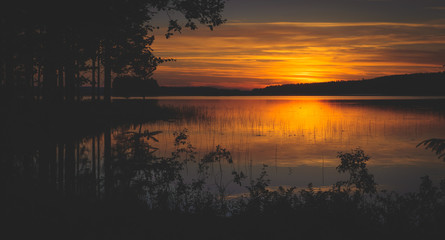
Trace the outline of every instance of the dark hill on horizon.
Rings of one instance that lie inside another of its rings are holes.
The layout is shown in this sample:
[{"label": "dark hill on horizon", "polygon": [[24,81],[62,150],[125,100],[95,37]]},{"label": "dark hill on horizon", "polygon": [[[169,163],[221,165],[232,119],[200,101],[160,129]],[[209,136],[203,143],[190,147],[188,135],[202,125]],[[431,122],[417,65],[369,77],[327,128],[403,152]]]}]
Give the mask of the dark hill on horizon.
[{"label": "dark hill on horizon", "polygon": [[[236,96],[246,96],[277,95],[291,96],[292,95],[385,95],[408,96],[445,96],[445,72],[437,72],[433,73],[421,73],[385,76],[364,80],[342,81],[337,81],[318,83],[307,83],[295,84],[275,85],[249,91],[233,89],[225,89],[213,87],[166,87],[160,86],[156,91],[146,94],[146,96]],[[82,87],[81,94],[86,96],[91,92],[90,87]]]},{"label": "dark hill on horizon", "polygon": [[287,84],[283,85],[270,86],[260,89],[253,89],[251,92],[252,95],[415,95],[419,96],[422,95],[431,96],[438,95],[440,96],[445,95],[445,72],[438,72],[434,73],[420,73],[400,75],[393,75],[374,78],[366,80],[344,81],[338,81],[319,83]]},{"label": "dark hill on horizon", "polygon": [[161,96],[237,96],[250,95],[250,91],[246,91],[235,89],[225,89],[213,87],[163,87],[161,86],[158,91],[158,95]]}]

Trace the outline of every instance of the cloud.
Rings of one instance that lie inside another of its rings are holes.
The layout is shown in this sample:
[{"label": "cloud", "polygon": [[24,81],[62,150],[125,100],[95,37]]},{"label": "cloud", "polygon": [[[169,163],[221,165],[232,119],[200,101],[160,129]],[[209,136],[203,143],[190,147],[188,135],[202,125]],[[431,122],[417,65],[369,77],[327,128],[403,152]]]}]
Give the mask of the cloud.
[{"label": "cloud", "polygon": [[426,9],[442,10],[445,10],[445,6],[436,6],[432,7],[426,7]]},{"label": "cloud", "polygon": [[236,86],[244,88],[262,87],[272,84],[360,79],[390,74],[400,74],[404,73],[438,71],[445,61],[445,24],[409,23],[375,22],[354,23],[298,22],[273,22],[269,23],[229,23],[217,28],[213,31],[200,30],[196,31],[187,31],[168,40],[158,36],[153,46],[156,55],[164,57],[174,57],[178,61],[166,63],[160,66],[155,74],[161,85],[191,85]]}]

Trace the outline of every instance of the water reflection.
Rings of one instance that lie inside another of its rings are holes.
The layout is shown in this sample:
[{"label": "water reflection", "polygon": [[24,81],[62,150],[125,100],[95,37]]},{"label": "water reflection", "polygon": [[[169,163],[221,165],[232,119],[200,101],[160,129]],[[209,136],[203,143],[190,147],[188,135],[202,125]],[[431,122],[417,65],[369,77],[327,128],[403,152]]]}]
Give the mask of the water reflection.
[{"label": "water reflection", "polygon": [[[209,151],[213,146],[219,144],[231,150],[236,167],[247,172],[249,165],[259,166],[263,163],[275,167],[275,183],[303,186],[309,182],[320,185],[333,183],[338,180],[334,167],[338,165],[337,152],[350,150],[359,146],[372,156],[369,166],[375,170],[378,182],[390,188],[405,191],[410,190],[410,181],[417,181],[418,176],[428,173],[434,175],[433,179],[440,178],[444,169],[443,163],[437,160],[433,154],[415,146],[421,141],[435,137],[445,136],[445,105],[443,99],[423,99],[403,97],[379,98],[361,97],[336,97],[331,99],[310,97],[306,98],[278,97],[222,97],[198,98],[189,97],[178,99],[159,98],[160,105],[180,107],[184,111],[194,110],[194,117],[171,122],[160,122],[147,124],[143,126],[152,129],[159,129],[166,133],[160,139],[161,145],[169,140],[169,133],[186,127],[190,131],[192,144],[197,147],[197,153]],[[407,171],[417,173],[411,178],[405,176]],[[297,176],[301,174],[308,178],[304,180]],[[294,173],[289,175],[289,169]]]},{"label": "water reflection", "polygon": [[[294,193],[294,188],[276,188],[268,183],[283,185],[295,181],[296,176],[306,183],[320,170],[319,166],[302,165],[291,168],[280,166],[278,156],[280,151],[277,144],[267,150],[275,153],[275,178],[269,182],[274,173],[250,160],[245,167],[225,148],[218,145],[207,152],[201,152],[192,145],[193,136],[187,131],[180,131],[170,135],[164,132],[150,130],[150,126],[162,126],[165,122],[125,125],[118,128],[104,127],[103,133],[79,138],[66,138],[62,141],[41,141],[35,145],[19,148],[3,149],[1,159],[2,185],[7,197],[1,199],[9,229],[16,235],[68,236],[72,234],[73,238],[112,239],[114,234],[120,234],[117,238],[146,238],[155,234],[156,239],[175,239],[180,236],[197,232],[205,239],[222,229],[236,229],[227,236],[242,236],[246,239],[263,235],[269,238],[275,236],[277,229],[285,236],[295,236],[295,229],[301,231],[310,229],[298,235],[311,236],[317,229],[311,229],[324,220],[322,227],[343,235],[345,222],[358,232],[353,235],[361,234],[365,226],[368,232],[378,232],[382,223],[392,233],[394,224],[413,216],[423,223],[427,223],[427,227],[414,225],[423,232],[438,219],[443,219],[440,207],[432,204],[442,197],[442,193],[431,187],[431,182],[425,177],[420,193],[393,199],[391,194],[383,195],[373,203],[367,202],[367,188],[360,188],[362,174],[357,178],[349,178],[343,187],[352,191],[322,188],[327,192],[317,192],[312,186]],[[240,182],[248,193],[247,198],[231,198]],[[364,164],[359,171],[364,170],[365,181],[372,189],[375,185]],[[346,167],[353,159],[343,156],[342,162],[344,171],[353,172],[354,168]],[[418,208],[406,217],[406,213],[414,203]],[[411,222],[401,224],[400,229],[409,229]],[[265,235],[259,229],[270,229],[273,234]],[[224,219],[217,217],[231,214],[235,217]],[[183,119],[183,122],[196,123],[194,119]],[[174,140],[165,145],[162,139]],[[328,173],[333,169],[327,166],[324,173]],[[377,219],[375,223],[368,224],[369,219]],[[223,228],[216,223],[226,222]],[[173,121],[169,124],[177,124],[182,123]],[[361,152],[358,157],[365,159]],[[270,188],[278,191],[271,192]]]},{"label": "water reflection", "polygon": [[[44,135],[30,143],[20,145],[17,141],[9,143],[2,152],[3,177],[11,181],[25,181],[33,186],[38,183],[57,189],[69,195],[79,195],[102,199],[108,195],[138,192],[138,198],[162,195],[160,189],[174,189],[184,183],[199,185],[204,176],[198,160],[206,159],[212,153],[227,149],[231,154],[229,160],[212,163],[206,176],[207,184],[200,186],[223,196],[237,194],[247,190],[233,184],[233,171],[246,174],[247,180],[255,178],[261,171],[262,164],[267,164],[272,186],[293,186],[302,187],[311,182],[317,187],[326,187],[342,179],[335,169],[338,164],[337,151],[346,151],[360,147],[372,157],[368,164],[380,186],[401,191],[416,191],[419,177],[428,174],[436,182],[444,176],[445,165],[430,152],[415,146],[425,139],[445,136],[445,118],[444,101],[419,99],[365,100],[266,98],[208,98],[162,99],[158,102],[164,106],[172,106],[183,112],[185,116],[179,119],[162,120],[116,127],[104,126],[101,132],[90,134],[86,137],[65,137],[57,140]],[[178,139],[183,129],[188,129],[189,138]],[[19,138],[26,142],[28,138]]]},{"label": "water reflection", "polygon": [[[219,146],[207,153],[201,158],[197,160],[195,149],[190,143],[187,129],[172,134],[173,140],[169,145],[172,150],[168,156],[159,155],[158,135],[163,135],[161,131],[142,130],[142,124],[113,129],[106,126],[103,133],[78,140],[66,140],[56,144],[49,142],[43,142],[34,149],[17,151],[3,151],[2,162],[2,186],[7,186],[7,192],[11,199],[17,199],[26,198],[26,195],[41,196],[45,199],[50,199],[54,193],[69,197],[84,199],[122,201],[129,203],[141,201],[148,204],[149,208],[156,210],[178,210],[184,212],[201,212],[207,209],[221,211],[224,216],[226,198],[232,193],[227,191],[229,185],[239,181],[242,175],[235,170],[230,152]],[[238,180],[234,181],[235,176]]]}]

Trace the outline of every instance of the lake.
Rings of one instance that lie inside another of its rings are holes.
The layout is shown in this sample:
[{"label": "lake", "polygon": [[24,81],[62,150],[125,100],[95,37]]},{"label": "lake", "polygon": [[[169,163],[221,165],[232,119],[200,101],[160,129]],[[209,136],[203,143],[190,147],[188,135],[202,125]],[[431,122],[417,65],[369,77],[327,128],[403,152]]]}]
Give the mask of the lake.
[{"label": "lake", "polygon": [[445,176],[445,163],[440,160],[430,151],[416,145],[424,139],[445,137],[445,111],[442,98],[426,97],[325,97],[310,96],[286,97],[246,97],[160,97],[156,98],[162,106],[173,107],[185,112],[193,112],[194,116],[172,121],[161,121],[143,124],[142,128],[152,131],[163,131],[158,135],[160,154],[169,154],[172,149],[168,147],[174,139],[173,132],[188,129],[190,143],[196,148],[198,158],[211,151],[218,145],[230,151],[236,169],[254,175],[262,165],[266,163],[272,186],[294,186],[303,187],[310,183],[318,187],[326,187],[343,178],[334,169],[339,163],[338,152],[348,152],[359,147],[371,157],[368,165],[378,184],[383,188],[402,192],[418,190],[420,177],[428,174],[436,183]]},{"label": "lake", "polygon": [[[312,96],[285,97],[265,96],[230,96],[226,97],[153,97],[150,102],[174,111],[177,117],[153,121],[144,121],[136,119],[130,123],[121,123],[78,136],[66,134],[56,128],[56,137],[46,136],[44,128],[38,138],[16,137],[23,146],[11,144],[4,159],[15,159],[11,168],[15,175],[31,179],[36,177],[62,191],[80,194],[99,195],[114,187],[128,184],[140,175],[137,165],[137,158],[152,160],[156,158],[167,165],[156,165],[154,176],[168,176],[171,168],[175,174],[179,167],[170,159],[173,152],[178,159],[201,160],[218,147],[220,151],[231,152],[222,157],[221,165],[213,162],[209,170],[208,189],[214,189],[223,186],[226,194],[234,195],[246,192],[245,186],[257,178],[265,164],[271,189],[281,186],[304,188],[311,182],[316,189],[325,189],[346,177],[335,170],[341,161],[336,157],[341,152],[349,152],[360,147],[371,159],[366,163],[380,188],[402,192],[417,191],[422,176],[429,175],[436,185],[445,175],[445,163],[429,150],[417,146],[421,141],[432,138],[445,138],[445,98],[438,97]],[[189,161],[180,172],[186,181],[196,180],[198,163]],[[232,171],[243,172],[246,176],[243,188],[232,182]],[[175,144],[175,133],[184,133],[183,144]],[[180,147],[188,148],[180,152],[175,151]],[[122,165],[123,160],[135,165]],[[155,114],[146,109],[148,115]]]}]

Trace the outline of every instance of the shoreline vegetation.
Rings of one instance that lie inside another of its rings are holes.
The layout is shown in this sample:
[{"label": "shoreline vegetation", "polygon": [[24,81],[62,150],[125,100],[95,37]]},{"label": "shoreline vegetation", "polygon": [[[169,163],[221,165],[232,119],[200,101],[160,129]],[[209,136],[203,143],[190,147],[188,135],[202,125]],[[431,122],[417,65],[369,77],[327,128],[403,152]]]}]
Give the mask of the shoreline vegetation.
[{"label": "shoreline vegetation", "polygon": [[[306,83],[296,84],[274,85],[268,86],[264,88],[257,88],[250,90],[229,89],[214,87],[207,87],[203,86],[193,87],[176,87],[158,86],[157,82],[152,79],[146,82],[142,80],[134,83],[130,81],[124,82],[120,81],[118,86],[113,84],[113,96],[118,97],[134,97],[157,96],[445,96],[445,72],[435,72],[433,73],[421,73],[385,76],[369,79],[346,81],[339,81],[316,83]],[[90,87],[82,87],[79,93],[83,96],[89,96],[91,91]],[[140,86],[145,84],[152,86],[144,92],[140,92],[145,88]],[[100,92],[104,92],[101,88]]]},{"label": "shoreline vegetation", "polygon": [[[200,86],[196,87],[173,87],[159,86],[156,80],[151,78],[146,80],[136,77],[119,77],[114,80],[107,101],[104,97],[104,88],[96,86],[78,86],[75,96],[75,100],[67,101],[62,94],[57,98],[53,99],[53,103],[64,103],[71,104],[77,102],[111,102],[111,97],[122,97],[126,98],[133,97],[168,96],[445,96],[445,72],[435,72],[433,73],[421,73],[385,76],[371,79],[344,81],[336,81],[330,82],[275,85],[249,90],[230,89]],[[52,103],[39,98],[41,98],[42,91],[36,86],[31,90],[26,88],[16,87],[12,88],[4,86],[0,87],[1,99],[2,104],[14,104],[15,102],[38,103]],[[32,96],[27,96],[28,92],[32,92]]]},{"label": "shoreline vegetation", "polygon": [[[419,191],[405,194],[380,190],[367,166],[370,157],[359,148],[346,152],[339,152],[337,171],[345,176],[344,181],[339,181],[326,190],[319,190],[310,183],[306,188],[280,187],[275,190],[269,189],[268,166],[264,165],[258,174],[250,176],[233,168],[232,172],[223,172],[221,165],[234,166],[230,151],[219,146],[199,159],[188,139],[187,130],[174,133],[176,150],[166,157],[159,157],[156,148],[152,146],[159,132],[138,131],[122,131],[116,137],[116,143],[110,144],[103,166],[95,165],[89,168],[70,166],[70,153],[74,161],[74,151],[69,142],[65,142],[65,170],[52,178],[52,168],[60,167],[45,158],[48,152],[43,149],[34,157],[27,158],[27,152],[19,154],[12,149],[2,152],[1,185],[4,194],[1,200],[4,234],[18,238],[33,237],[76,239],[176,239],[184,237],[198,239],[277,239],[300,238],[323,239],[329,238],[356,239],[392,239],[396,238],[415,239],[432,239],[445,233],[445,180],[434,184],[427,175],[420,178]],[[228,183],[221,178],[223,174],[231,178],[230,184],[242,185],[246,194],[238,197],[230,197],[227,191]],[[192,179],[183,178],[184,169],[197,171]],[[103,167],[104,175],[96,175],[98,167]]]}]

